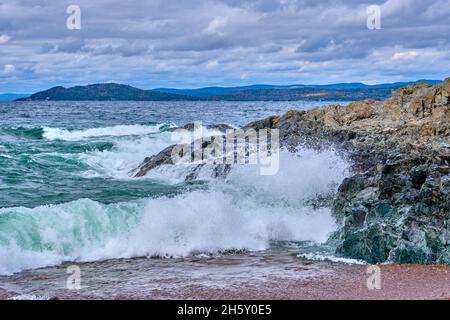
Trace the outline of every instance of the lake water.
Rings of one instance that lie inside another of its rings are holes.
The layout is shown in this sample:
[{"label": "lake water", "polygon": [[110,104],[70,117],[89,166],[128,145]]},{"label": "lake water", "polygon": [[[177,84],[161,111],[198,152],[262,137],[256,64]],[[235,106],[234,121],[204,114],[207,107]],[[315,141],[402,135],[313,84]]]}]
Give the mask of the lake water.
[{"label": "lake water", "polygon": [[26,270],[58,265],[68,262],[84,262],[143,257],[190,258],[205,255],[211,257],[232,252],[263,252],[277,246],[288,246],[290,252],[295,248],[299,254],[326,251],[322,245],[336,226],[329,208],[311,208],[306,201],[320,194],[333,192],[345,176],[348,165],[331,150],[320,153],[302,148],[298,154],[281,153],[279,173],[273,176],[262,176],[244,166],[233,168],[226,180],[202,179],[186,182],[179,178],[180,169],[173,166],[147,177],[137,179],[130,177],[130,172],[145,159],[173,143],[168,128],[198,121],[205,124],[224,123],[237,127],[271,115],[280,115],[291,109],[308,109],[334,103],[325,102],[34,102],[0,103],[0,275],[9,275]]}]

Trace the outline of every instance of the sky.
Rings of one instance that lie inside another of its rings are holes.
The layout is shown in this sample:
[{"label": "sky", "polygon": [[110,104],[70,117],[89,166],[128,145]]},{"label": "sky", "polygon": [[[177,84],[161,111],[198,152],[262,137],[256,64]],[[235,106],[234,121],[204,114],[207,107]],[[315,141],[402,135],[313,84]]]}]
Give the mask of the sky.
[{"label": "sky", "polygon": [[[145,89],[163,87],[190,88],[208,86],[232,86],[254,84],[321,84],[341,82],[363,82],[368,84],[425,79],[442,79],[450,77],[450,0],[377,0],[367,1],[345,0],[148,0],[144,1],[80,0],[0,0],[0,92],[33,92],[59,85],[68,86],[107,82],[125,83]],[[73,20],[72,11],[66,12],[71,4],[80,8],[80,19]],[[376,16],[367,8],[372,5],[378,6],[380,15]],[[71,26],[78,21],[81,29],[66,26],[68,18]]]}]

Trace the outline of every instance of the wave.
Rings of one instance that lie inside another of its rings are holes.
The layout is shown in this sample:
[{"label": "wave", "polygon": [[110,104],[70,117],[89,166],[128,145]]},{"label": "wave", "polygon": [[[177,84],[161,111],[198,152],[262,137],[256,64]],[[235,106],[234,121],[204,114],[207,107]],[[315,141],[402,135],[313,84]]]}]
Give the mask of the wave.
[{"label": "wave", "polygon": [[[131,179],[129,172],[137,167],[147,157],[151,155],[156,154],[163,149],[173,143],[171,140],[171,133],[165,132],[159,133],[161,134],[139,137],[126,137],[114,140],[114,148],[102,150],[96,150],[75,155],[75,157],[90,168],[90,170],[81,174],[85,177],[105,177],[119,179]],[[74,157],[72,154],[68,156]]]},{"label": "wave", "polygon": [[[315,196],[333,193],[348,173],[349,164],[332,149],[318,151],[306,148],[300,148],[295,154],[282,149],[279,155],[279,170],[276,175],[268,176],[259,175],[259,165],[233,165],[230,174],[224,182],[234,187],[250,192],[256,190],[263,196],[261,200],[274,198],[285,199],[295,199],[298,203]],[[180,164],[176,165],[166,165],[153,169],[144,178],[154,179],[176,184],[183,182],[193,169],[197,168],[198,164]],[[206,165],[201,167],[197,175],[198,180],[214,181],[214,165]]]},{"label": "wave", "polygon": [[38,300],[49,300],[50,298],[51,297],[42,296],[38,296],[31,294],[19,294],[21,295],[17,295],[10,298],[7,300],[24,300],[28,301],[33,300],[31,301]]},{"label": "wave", "polygon": [[75,130],[71,131],[66,129],[47,127],[43,127],[43,138],[50,140],[55,140],[76,141],[89,138],[102,137],[110,137],[133,136],[137,136],[160,132],[164,128],[168,125],[164,124],[156,124],[154,125],[120,125],[107,127],[84,129],[86,130]]},{"label": "wave", "polygon": [[0,214],[2,225],[0,255],[0,274],[11,274],[22,270],[60,264],[65,261],[94,261],[107,259],[146,256],[171,257],[180,257],[202,252],[217,252],[234,249],[261,250],[266,249],[271,241],[324,241],[329,233],[334,229],[334,222],[327,208],[316,210],[261,207],[257,202],[247,201],[240,203],[233,196],[218,192],[202,192],[196,191],[173,198],[160,198],[122,204],[106,205],[86,199],[60,205],[30,209],[23,208],[1,209]]},{"label": "wave", "polygon": [[297,257],[302,258],[309,260],[316,261],[322,261],[339,263],[348,264],[364,265],[368,263],[366,262],[361,260],[348,258],[333,256],[335,255],[326,254],[312,253],[305,253],[297,255]]},{"label": "wave", "polygon": [[[158,154],[163,149],[175,143],[185,143],[190,140],[192,134],[185,132],[173,132],[165,131],[166,125],[162,125],[158,134],[140,136],[124,137],[114,139],[114,147],[107,150],[95,150],[91,152],[86,152],[77,156],[77,159],[91,168],[88,172],[83,173],[83,177],[105,177],[119,179],[131,179],[130,172],[141,164],[146,157]],[[204,128],[203,133],[204,137],[212,136],[222,134],[218,131]],[[174,169],[174,173],[179,172],[180,168],[174,167],[170,167],[164,174],[165,178],[174,176],[170,171]],[[184,168],[181,173],[185,177],[189,169]]]},{"label": "wave", "polygon": [[7,134],[6,135],[20,138],[35,139],[43,139],[44,129],[40,127],[33,128],[21,127],[16,127],[14,128],[4,128],[0,129],[0,136],[3,135]]},{"label": "wave", "polygon": [[115,204],[104,204],[87,199],[82,199],[63,204],[30,208],[21,207],[0,209],[0,274],[10,274],[24,270],[59,264],[65,261],[94,261],[108,259],[148,256],[169,257],[180,257],[201,253],[215,253],[228,250],[249,250],[254,251],[267,249],[272,241],[312,241],[318,243],[325,242],[336,225],[329,208],[309,206],[308,200],[324,193],[334,192],[339,182],[344,178],[348,166],[331,151],[323,152],[304,150],[301,154],[291,155],[285,154],[281,159],[279,175],[259,177],[258,171],[245,166],[233,168],[232,173],[226,181],[211,181],[207,190],[189,192],[172,197],[151,198]]},{"label": "wave", "polygon": [[21,138],[36,139],[58,140],[69,141],[77,141],[91,138],[102,137],[111,137],[134,136],[146,135],[163,131],[172,125],[164,124],[155,124],[151,125],[121,125],[86,129],[82,130],[71,130],[52,127],[26,127],[4,128],[0,129],[0,135],[3,134]]}]

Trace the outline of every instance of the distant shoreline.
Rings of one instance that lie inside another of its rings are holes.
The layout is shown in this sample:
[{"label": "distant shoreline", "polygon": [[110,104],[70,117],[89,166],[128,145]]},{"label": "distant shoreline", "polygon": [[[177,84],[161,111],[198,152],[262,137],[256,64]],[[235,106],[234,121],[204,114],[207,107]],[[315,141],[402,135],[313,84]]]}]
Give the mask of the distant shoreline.
[{"label": "distant shoreline", "polygon": [[391,95],[392,91],[408,84],[424,82],[432,85],[441,82],[437,80],[421,80],[416,82],[367,85],[360,83],[342,83],[326,85],[294,85],[284,86],[258,85],[239,87],[210,87],[195,89],[173,89],[165,88],[145,90],[122,84],[111,83],[95,84],[67,88],[59,86],[35,93],[29,96],[19,97],[14,100],[23,101],[288,101],[353,101],[370,99],[375,100],[385,100]]}]

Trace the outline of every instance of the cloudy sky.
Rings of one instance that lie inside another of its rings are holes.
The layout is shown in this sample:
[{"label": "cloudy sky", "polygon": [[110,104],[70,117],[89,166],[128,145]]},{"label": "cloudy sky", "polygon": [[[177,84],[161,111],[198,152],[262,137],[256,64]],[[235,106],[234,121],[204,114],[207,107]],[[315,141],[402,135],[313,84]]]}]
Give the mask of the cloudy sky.
[{"label": "cloudy sky", "polygon": [[[238,85],[260,83],[279,84],[353,82],[377,83],[421,79],[442,79],[450,76],[450,0],[375,0],[369,1],[345,0],[158,0],[134,1],[92,0],[0,0],[0,92],[32,92],[58,85],[68,86],[101,82],[115,82],[131,84],[142,88],[169,87],[183,88],[216,85]],[[66,12],[68,5],[78,5],[81,10],[81,30],[69,30],[65,24],[69,16]],[[376,4],[381,8],[381,29],[367,29],[367,6]]]}]

